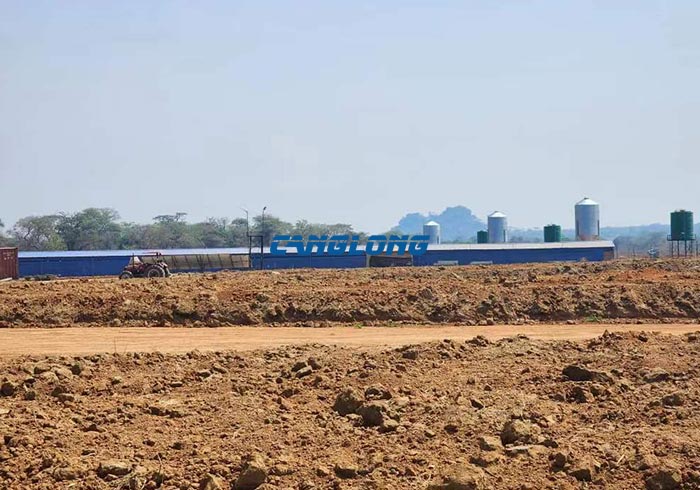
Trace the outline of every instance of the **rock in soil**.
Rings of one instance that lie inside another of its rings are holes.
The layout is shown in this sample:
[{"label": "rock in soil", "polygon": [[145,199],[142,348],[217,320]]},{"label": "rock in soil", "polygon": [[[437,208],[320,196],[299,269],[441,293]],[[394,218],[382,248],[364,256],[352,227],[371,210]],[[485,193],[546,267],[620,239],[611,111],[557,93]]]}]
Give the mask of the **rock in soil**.
[{"label": "rock in soil", "polygon": [[334,471],[336,475],[340,478],[345,479],[352,479],[358,476],[359,469],[357,464],[348,460],[347,458],[343,458],[334,465]]},{"label": "rock in soil", "polygon": [[359,393],[354,388],[347,388],[338,395],[332,408],[341,415],[347,415],[356,412],[358,408],[362,405],[364,401]]},{"label": "rock in soil", "polygon": [[479,447],[483,450],[488,451],[497,451],[503,449],[502,442],[500,438],[495,436],[482,436],[478,438]]},{"label": "rock in soil", "polygon": [[668,372],[661,368],[655,368],[646,373],[643,378],[645,382],[650,383],[657,383],[667,381],[669,380],[671,376]]},{"label": "rock in soil", "polygon": [[683,393],[677,392],[664,396],[662,399],[662,404],[666,406],[672,407],[676,407],[684,405],[686,397]]},{"label": "rock in soil", "polygon": [[224,490],[224,485],[222,481],[216,475],[208,474],[200,481],[199,486],[199,490]]},{"label": "rock in soil", "polygon": [[590,458],[586,457],[571,464],[568,474],[575,478],[576,480],[588,482],[592,481],[594,476],[596,472],[596,465]]},{"label": "rock in soil", "polygon": [[390,409],[387,402],[377,401],[374,401],[364,404],[355,411],[363,418],[364,425],[370,427],[382,426],[386,420],[395,418],[391,413]]},{"label": "rock in soil", "polygon": [[524,443],[533,442],[537,431],[536,427],[531,422],[516,419],[506,422],[501,432],[501,441],[503,444]]},{"label": "rock in soil", "polygon": [[12,382],[8,381],[4,381],[0,387],[0,395],[7,397],[11,397],[12,396],[17,392],[18,388],[16,384]]},{"label": "rock in soil", "polygon": [[480,490],[484,488],[484,475],[483,471],[476,467],[469,465],[462,465],[451,469],[436,481],[428,486],[428,490]]},{"label": "rock in soil", "polygon": [[124,476],[130,473],[132,469],[132,465],[128,462],[115,460],[108,460],[100,463],[97,472],[98,476],[105,478],[109,476],[118,476],[116,477]]},{"label": "rock in soil", "polygon": [[259,455],[255,455],[247,461],[237,480],[236,479],[235,488],[237,490],[254,490],[261,486],[266,481],[268,473],[267,467],[263,458]]},{"label": "rock in soil", "polygon": [[569,365],[563,369],[562,374],[572,381],[580,382],[587,381],[595,381],[604,383],[608,383],[612,381],[612,378],[609,374],[599,371],[592,370],[578,365]]},{"label": "rock in soil", "polygon": [[652,472],[652,474],[646,478],[645,483],[648,490],[671,490],[680,489],[683,482],[681,472],[675,468],[661,468]]}]

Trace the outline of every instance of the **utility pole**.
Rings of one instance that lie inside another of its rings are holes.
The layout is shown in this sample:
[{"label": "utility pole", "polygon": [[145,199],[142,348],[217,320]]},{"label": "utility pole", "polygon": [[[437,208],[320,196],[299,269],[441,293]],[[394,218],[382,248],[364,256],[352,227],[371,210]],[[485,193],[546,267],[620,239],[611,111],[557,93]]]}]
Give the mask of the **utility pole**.
[{"label": "utility pole", "polygon": [[260,260],[260,269],[263,270],[264,252],[264,248],[265,226],[265,221],[264,223],[265,212],[267,207],[265,205],[262,210],[261,226],[260,245],[260,251],[261,255]]},{"label": "utility pole", "polygon": [[252,263],[252,236],[250,235],[249,218],[249,213],[247,209],[243,208],[240,209],[245,212],[246,218],[246,236],[248,239],[248,243],[249,255],[248,253],[249,261],[249,268],[252,268],[253,264]]}]

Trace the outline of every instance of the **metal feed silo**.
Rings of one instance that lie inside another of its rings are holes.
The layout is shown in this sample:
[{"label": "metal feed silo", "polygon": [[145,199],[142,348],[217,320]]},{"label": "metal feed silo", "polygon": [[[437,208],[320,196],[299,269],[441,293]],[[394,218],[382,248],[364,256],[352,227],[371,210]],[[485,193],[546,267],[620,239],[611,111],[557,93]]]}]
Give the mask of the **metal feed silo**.
[{"label": "metal feed silo", "polygon": [[507,242],[507,219],[506,215],[498,211],[497,211],[488,216],[487,220],[488,230],[488,239],[489,243],[503,243]]},{"label": "metal feed silo", "polygon": [[481,230],[477,232],[477,244],[487,244],[488,242],[488,232],[484,230]]},{"label": "metal feed silo", "polygon": [[594,241],[600,239],[600,211],[598,203],[586,197],[575,205],[575,221],[576,239],[580,241]]},{"label": "metal feed silo", "polygon": [[423,225],[423,234],[429,236],[429,244],[440,244],[441,240],[440,233],[440,224],[434,221],[429,221]]}]

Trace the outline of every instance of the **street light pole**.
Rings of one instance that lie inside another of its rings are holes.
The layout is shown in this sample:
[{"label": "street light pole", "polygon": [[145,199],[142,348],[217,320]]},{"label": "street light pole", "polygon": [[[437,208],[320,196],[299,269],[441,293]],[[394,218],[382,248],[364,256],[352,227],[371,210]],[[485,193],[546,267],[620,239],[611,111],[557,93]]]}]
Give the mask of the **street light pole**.
[{"label": "street light pole", "polygon": [[244,208],[240,208],[245,212],[246,218],[246,237],[248,238],[248,242],[249,254],[248,253],[249,261],[249,268],[252,268],[252,239],[250,234],[249,219],[249,211]]},{"label": "street light pole", "polygon": [[262,210],[261,227],[261,245],[260,243],[261,250],[260,265],[260,269],[263,270],[264,252],[264,247],[265,227],[264,228],[265,223],[264,220],[266,207],[265,205]]}]

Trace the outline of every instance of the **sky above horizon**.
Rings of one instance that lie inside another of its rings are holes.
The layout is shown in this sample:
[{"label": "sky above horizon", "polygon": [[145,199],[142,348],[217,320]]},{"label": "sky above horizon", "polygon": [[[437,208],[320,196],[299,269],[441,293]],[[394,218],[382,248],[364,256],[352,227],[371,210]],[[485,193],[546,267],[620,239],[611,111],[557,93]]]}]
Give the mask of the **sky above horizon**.
[{"label": "sky above horizon", "polygon": [[0,0],[0,218],[7,226],[23,216],[100,207],[115,207],[125,221],[148,222],[156,215],[187,212],[190,222],[211,217],[242,217],[244,207],[256,214],[263,208],[285,220],[352,224],[359,230],[384,233],[408,212],[441,212],[446,206],[465,205],[482,219],[496,209],[508,214],[510,226],[529,228],[552,222],[573,227],[573,204],[586,195],[601,203],[601,226],[668,222],[668,212],[680,207],[700,212],[698,115],[700,108],[700,3],[693,1],[411,1],[173,1],[65,2]]}]

